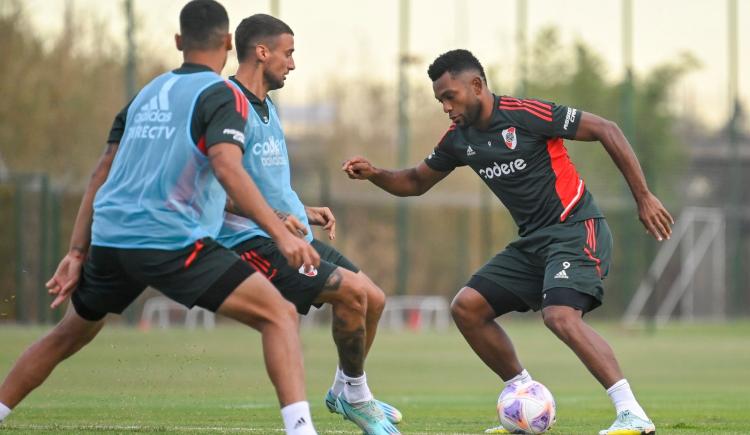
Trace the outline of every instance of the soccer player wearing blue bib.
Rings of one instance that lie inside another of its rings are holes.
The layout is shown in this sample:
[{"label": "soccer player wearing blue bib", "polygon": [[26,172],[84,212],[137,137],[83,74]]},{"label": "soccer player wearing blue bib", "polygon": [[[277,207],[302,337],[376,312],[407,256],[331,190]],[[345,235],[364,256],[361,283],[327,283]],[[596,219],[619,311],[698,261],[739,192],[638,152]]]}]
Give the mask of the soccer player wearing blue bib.
[{"label": "soccer player wearing blue bib", "polygon": [[[648,232],[660,241],[669,237],[673,220],[661,203],[649,190],[637,159],[630,145],[616,124],[590,113],[540,100],[495,95],[488,89],[483,68],[477,59],[467,50],[452,50],[438,57],[428,69],[435,96],[453,123],[430,155],[416,167],[397,171],[377,168],[364,158],[356,157],[346,162],[342,168],[351,179],[368,179],[378,187],[398,196],[414,196],[423,194],[457,168],[464,166],[471,168],[506,207],[519,228],[519,237],[477,271],[454,298],[451,309],[454,320],[467,341],[483,362],[509,385],[532,380],[518,359],[511,340],[495,319],[504,314],[515,311],[541,310],[545,325],[570,347],[608,393],[615,407],[617,420],[601,435],[634,435],[655,433],[655,427],[635,398],[609,344],[582,320],[583,315],[599,306],[603,297],[603,281],[609,269],[612,240],[607,223],[568,156],[563,140],[600,141],[626,179],[638,206],[639,216]],[[509,433],[500,427],[491,433]]]},{"label": "soccer player wearing blue bib", "polygon": [[48,284],[55,308],[71,296],[71,303],[61,323],[22,354],[0,387],[0,421],[61,362],[88,344],[103,327],[106,313],[121,313],[148,285],[187,307],[199,306],[234,319],[261,332],[267,370],[276,389],[287,434],[300,435],[315,434],[306,398],[296,310],[263,275],[215,240],[221,227],[228,194],[236,207],[271,235],[290,267],[312,270],[319,265],[319,255],[293,228],[279,220],[242,167],[249,103],[237,87],[219,76],[232,45],[225,8],[213,0],[192,0],[180,12],[180,34],[175,36],[177,48],[183,52],[185,62],[181,68],[162,74],[145,86],[115,120],[106,152],[95,170],[79,210],[69,252]]},{"label": "soccer player wearing blue bib", "polygon": [[302,222],[306,240],[321,256],[320,266],[309,274],[289,265],[280,253],[278,244],[264,230],[229,203],[224,224],[217,241],[231,248],[272,282],[286,298],[295,304],[299,313],[306,314],[312,305],[331,304],[333,315],[333,337],[338,351],[339,363],[334,382],[325,399],[329,411],[341,413],[371,435],[399,433],[393,424],[401,420],[401,413],[392,406],[374,399],[368,387],[364,367],[365,358],[374,338],[378,321],[384,306],[385,294],[350,261],[331,246],[313,238],[310,225],[319,225],[329,232],[330,240],[335,237],[335,218],[329,209],[324,207],[306,207],[292,188],[289,161],[284,134],[275,106],[267,92],[283,87],[286,75],[295,67],[293,56],[294,40],[292,29],[283,22],[269,15],[257,14],[243,20],[234,33],[239,64],[237,75],[231,78],[242,90],[251,103],[243,164],[267,201],[288,222]]}]

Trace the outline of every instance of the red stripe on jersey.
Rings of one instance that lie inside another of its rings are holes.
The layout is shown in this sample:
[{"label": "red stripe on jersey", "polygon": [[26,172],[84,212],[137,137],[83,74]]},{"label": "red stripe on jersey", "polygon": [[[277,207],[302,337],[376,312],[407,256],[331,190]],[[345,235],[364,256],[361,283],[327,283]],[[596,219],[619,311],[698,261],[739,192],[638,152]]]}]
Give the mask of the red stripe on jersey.
[{"label": "red stripe on jersey", "polygon": [[235,103],[235,111],[241,114],[242,114],[242,104],[240,99],[237,93],[237,89],[233,86],[229,84],[227,84],[232,92],[233,92]]},{"label": "red stripe on jersey", "polygon": [[207,151],[206,142],[205,136],[201,136],[197,144],[197,147],[202,154],[207,155]]},{"label": "red stripe on jersey", "polygon": [[246,119],[248,118],[249,110],[249,101],[242,93],[238,91],[242,99],[243,105],[243,118]]},{"label": "red stripe on jersey", "polygon": [[236,90],[238,98],[240,99],[241,103],[241,112],[243,119],[247,119],[248,115],[248,101],[240,90]]},{"label": "red stripe on jersey", "polygon": [[584,191],[584,183],[577,172],[576,168],[570,160],[562,138],[552,138],[547,141],[547,151],[549,155],[551,166],[556,178],[555,185],[555,190],[563,208],[560,218],[561,223],[565,220],[570,212],[580,199]]},{"label": "red stripe on jersey", "polygon": [[451,124],[449,128],[446,132],[441,138],[438,142],[438,145],[443,142],[443,141],[449,132],[455,130],[456,128],[456,124],[454,123],[452,124]]},{"label": "red stripe on jersey", "polygon": [[552,116],[551,110],[545,108],[541,108],[535,105],[530,104],[528,101],[522,101],[518,102],[514,101],[502,101],[499,107],[524,107],[544,115],[548,116]]},{"label": "red stripe on jersey", "polygon": [[534,115],[539,118],[552,123],[552,117],[541,113],[536,111],[535,109],[530,106],[524,105],[515,106],[511,105],[507,105],[504,103],[498,107],[499,109],[506,110],[523,110],[528,112]]},{"label": "red stripe on jersey", "polygon": [[241,92],[232,84],[225,80],[226,84],[233,93],[235,100],[235,109],[246,121],[248,114],[248,104],[247,100]]},{"label": "red stripe on jersey", "polygon": [[533,100],[529,99],[520,100],[516,98],[508,97],[501,97],[501,104],[520,103],[535,108],[540,111],[549,115],[552,114],[551,110],[552,106],[549,104],[543,103],[537,100]]}]

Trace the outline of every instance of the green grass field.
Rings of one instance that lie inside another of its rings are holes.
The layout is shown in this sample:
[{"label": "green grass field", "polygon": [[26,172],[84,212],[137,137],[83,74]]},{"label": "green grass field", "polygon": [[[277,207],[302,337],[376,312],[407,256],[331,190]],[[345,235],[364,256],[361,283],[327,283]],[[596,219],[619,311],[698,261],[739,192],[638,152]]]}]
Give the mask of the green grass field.
[{"label": "green grass field", "polygon": [[[0,431],[20,433],[283,433],[276,400],[262,363],[259,335],[252,330],[222,325],[214,331],[156,330],[148,332],[116,327],[106,328],[91,345],[58,368],[47,382],[16,409]],[[643,331],[625,331],[613,324],[595,325],[613,345],[628,377],[645,409],[656,423],[659,434],[750,434],[750,323],[674,325],[650,335]],[[405,416],[400,429],[406,434],[477,434],[496,423],[495,401],[501,387],[497,378],[484,367],[454,328],[443,334],[381,331],[367,364],[368,380],[376,396],[399,407]],[[535,378],[547,385],[556,397],[558,415],[551,434],[593,434],[610,424],[615,414],[605,393],[573,355],[538,322],[514,319],[504,323],[513,337],[524,364]],[[357,427],[326,411],[322,399],[330,385],[335,367],[334,348],[327,330],[303,330],[308,395],[318,431],[322,434],[358,434]],[[0,329],[0,376],[4,376],[19,353],[45,330],[2,325]]]}]

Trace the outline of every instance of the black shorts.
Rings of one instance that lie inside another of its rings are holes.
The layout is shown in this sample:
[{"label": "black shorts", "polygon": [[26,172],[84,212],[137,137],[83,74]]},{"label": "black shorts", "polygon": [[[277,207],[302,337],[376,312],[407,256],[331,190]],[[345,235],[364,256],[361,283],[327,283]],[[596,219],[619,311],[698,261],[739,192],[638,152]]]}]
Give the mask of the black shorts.
[{"label": "black shorts", "polygon": [[126,249],[92,246],[86,261],[78,288],[73,292],[72,301],[77,312],[83,318],[93,321],[101,319],[108,313],[120,313],[138,297],[146,287],[152,287],[171,299],[190,308],[197,305],[215,312],[228,296],[247,278],[255,272],[233,252],[223,247],[210,238],[204,238],[185,248],[173,251],[153,249]]},{"label": "black shorts", "polygon": [[360,272],[358,268],[349,260],[334,248],[315,239],[310,243],[322,258],[316,274],[307,274],[290,266],[272,239],[264,237],[254,237],[232,248],[239,256],[268,278],[279,290],[284,297],[295,305],[297,310],[301,314],[307,314],[312,306],[318,307],[322,304],[314,304],[315,300],[323,290],[325,284],[329,277],[338,266],[356,273]]},{"label": "black shorts", "polygon": [[[540,229],[511,243],[476,272],[466,286],[473,288],[478,285],[479,278],[494,284],[495,288],[511,293],[523,302],[525,309],[514,311],[539,310],[545,305],[547,291],[556,288],[568,288],[588,296],[595,302],[589,309],[593,309],[600,305],[603,298],[603,280],[607,276],[611,259],[612,238],[605,218],[592,218],[575,222],[565,222]],[[492,298],[488,290],[483,293],[492,305]]]},{"label": "black shorts", "polygon": [[[466,285],[480,293],[487,301],[494,310],[496,317],[500,316],[509,312],[524,312],[528,311],[532,308],[517,295],[493,282],[478,275],[474,275]],[[541,309],[550,306],[567,306],[575,309],[585,314],[594,309],[600,305],[599,301],[589,294],[577,291],[573,289],[559,287],[545,290],[542,296]]]}]

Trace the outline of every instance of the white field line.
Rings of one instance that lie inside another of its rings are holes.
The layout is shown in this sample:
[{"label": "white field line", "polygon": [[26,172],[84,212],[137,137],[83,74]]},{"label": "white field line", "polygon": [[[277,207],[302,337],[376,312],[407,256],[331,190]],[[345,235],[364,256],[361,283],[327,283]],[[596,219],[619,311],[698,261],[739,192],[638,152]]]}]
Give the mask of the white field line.
[{"label": "white field line", "polygon": [[[104,432],[113,431],[140,432],[152,431],[170,433],[168,432],[179,433],[266,433],[270,432],[279,433],[284,433],[283,429],[254,428],[242,427],[215,427],[201,426],[197,427],[185,426],[160,426],[156,425],[152,426],[128,425],[59,425],[55,424],[45,425],[29,424],[31,425],[7,425],[4,427],[10,431],[18,430],[39,431],[100,431]],[[407,434],[414,435],[474,435],[478,432],[462,433],[464,432],[443,432],[439,433],[431,432],[410,432]],[[350,431],[336,430],[319,431],[321,435],[332,434],[361,434],[361,431],[355,430]]]}]

